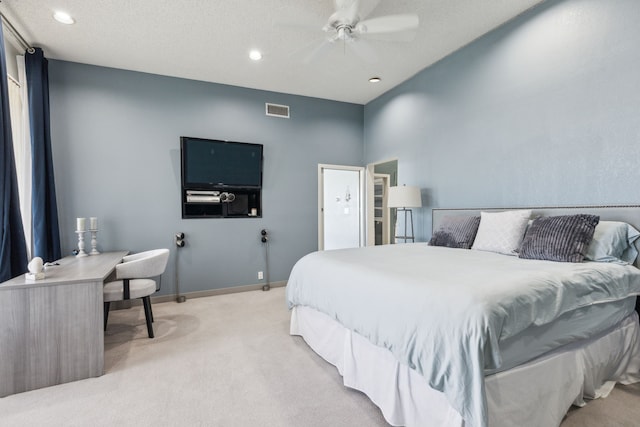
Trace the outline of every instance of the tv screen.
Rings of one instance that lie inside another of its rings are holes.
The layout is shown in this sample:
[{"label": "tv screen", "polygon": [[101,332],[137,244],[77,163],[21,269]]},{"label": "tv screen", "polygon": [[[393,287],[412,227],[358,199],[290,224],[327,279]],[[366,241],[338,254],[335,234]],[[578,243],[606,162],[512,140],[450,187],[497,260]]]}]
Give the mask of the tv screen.
[{"label": "tv screen", "polygon": [[185,137],[181,137],[181,149],[183,186],[195,188],[235,187],[261,188],[262,183],[262,157],[263,145],[257,144],[245,143]]}]

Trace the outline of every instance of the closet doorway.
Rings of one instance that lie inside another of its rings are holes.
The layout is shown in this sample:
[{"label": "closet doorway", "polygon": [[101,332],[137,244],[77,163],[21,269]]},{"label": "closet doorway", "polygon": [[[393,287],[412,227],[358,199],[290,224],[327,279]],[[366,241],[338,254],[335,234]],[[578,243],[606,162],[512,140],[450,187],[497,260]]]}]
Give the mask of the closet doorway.
[{"label": "closet doorway", "polygon": [[387,196],[389,187],[397,186],[398,164],[397,159],[386,161],[367,165],[367,236],[366,243],[368,246],[395,243],[396,209],[387,207]]}]

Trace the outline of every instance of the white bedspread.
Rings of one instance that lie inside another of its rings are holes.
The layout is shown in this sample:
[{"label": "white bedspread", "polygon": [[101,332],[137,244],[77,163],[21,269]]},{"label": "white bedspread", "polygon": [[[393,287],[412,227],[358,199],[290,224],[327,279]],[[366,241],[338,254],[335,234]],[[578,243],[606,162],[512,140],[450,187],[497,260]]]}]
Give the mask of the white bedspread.
[{"label": "white bedspread", "polygon": [[423,375],[431,387],[444,393],[452,405],[471,426],[487,426],[486,398],[484,391],[484,370],[499,368],[501,363],[499,340],[511,337],[533,324],[543,325],[578,307],[640,294],[640,271],[634,267],[607,263],[582,263],[578,264],[528,260],[488,252],[432,247],[419,243],[317,252],[305,256],[294,266],[287,285],[288,306],[305,305],[322,312],[379,346],[389,349],[398,360]]}]

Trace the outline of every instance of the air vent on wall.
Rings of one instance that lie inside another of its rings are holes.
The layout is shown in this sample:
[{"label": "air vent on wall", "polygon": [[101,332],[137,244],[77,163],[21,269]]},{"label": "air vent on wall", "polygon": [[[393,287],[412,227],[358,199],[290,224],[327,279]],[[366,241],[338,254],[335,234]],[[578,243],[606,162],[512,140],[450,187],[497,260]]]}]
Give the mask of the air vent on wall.
[{"label": "air vent on wall", "polygon": [[276,104],[266,103],[266,115],[271,116],[283,118],[290,118],[289,111],[289,106]]}]

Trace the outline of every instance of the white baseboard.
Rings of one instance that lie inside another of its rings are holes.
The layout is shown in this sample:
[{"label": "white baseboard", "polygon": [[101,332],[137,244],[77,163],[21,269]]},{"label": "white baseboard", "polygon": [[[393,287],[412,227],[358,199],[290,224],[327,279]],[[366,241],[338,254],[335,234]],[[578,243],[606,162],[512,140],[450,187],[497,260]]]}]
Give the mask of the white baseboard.
[{"label": "white baseboard", "polygon": [[[187,299],[213,296],[237,293],[250,291],[261,290],[264,284],[255,284],[253,285],[248,285],[224,288],[201,291],[190,292],[186,293],[181,293],[181,296],[183,296]],[[164,295],[153,297],[151,298],[152,303],[156,303],[175,301],[177,297],[176,293],[169,295]],[[270,288],[283,287],[288,283],[285,281],[280,281],[276,282],[270,282]]]},{"label": "white baseboard", "polygon": [[[194,298],[206,297],[244,292],[250,291],[261,290],[264,284],[255,284],[251,285],[247,285],[223,288],[200,291],[181,293],[187,300]],[[133,299],[126,301],[118,301],[111,304],[111,310],[125,309],[134,306],[142,305],[142,299]],[[177,294],[170,294],[151,297],[151,303],[159,303],[177,301]],[[284,287],[287,283],[286,281],[270,282],[270,288]]]}]

